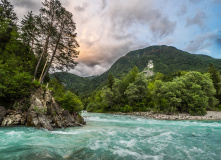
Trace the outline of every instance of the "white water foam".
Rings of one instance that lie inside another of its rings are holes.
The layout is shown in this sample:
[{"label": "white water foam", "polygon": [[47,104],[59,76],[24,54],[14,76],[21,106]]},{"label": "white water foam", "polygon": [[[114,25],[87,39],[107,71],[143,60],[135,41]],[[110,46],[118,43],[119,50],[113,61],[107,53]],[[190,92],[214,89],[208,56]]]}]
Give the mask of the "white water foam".
[{"label": "white water foam", "polygon": [[119,155],[121,157],[125,157],[130,156],[131,158],[131,156],[136,159],[139,160],[144,160],[148,159],[159,160],[163,159],[163,155],[154,155],[156,156],[148,155],[144,155],[130,150],[117,147],[113,147],[116,149],[114,151],[113,149],[113,154],[115,155]]},{"label": "white water foam", "polygon": [[135,146],[137,142],[137,140],[133,139],[128,141],[122,140],[121,139],[120,143],[125,145],[127,147],[131,148]]},{"label": "white water foam", "polygon": [[88,147],[92,150],[97,150],[101,148],[101,149],[105,149],[108,148],[108,143],[110,143],[110,139],[108,138],[107,140],[103,141],[98,140],[90,142],[87,146]]},{"label": "white water foam", "polygon": [[22,131],[9,131],[11,132],[7,132],[6,135],[10,137],[19,138],[23,137],[22,136],[22,134],[26,133]]}]

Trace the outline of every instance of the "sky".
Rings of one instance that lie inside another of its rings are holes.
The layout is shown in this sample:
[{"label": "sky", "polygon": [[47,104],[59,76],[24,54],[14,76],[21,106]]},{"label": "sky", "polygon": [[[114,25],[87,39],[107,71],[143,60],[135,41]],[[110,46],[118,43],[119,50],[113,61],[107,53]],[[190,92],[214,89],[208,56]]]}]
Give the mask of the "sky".
[{"label": "sky", "polygon": [[[75,69],[69,72],[82,76],[86,76],[99,75],[108,70],[115,61],[129,52],[135,50],[154,45],[166,45],[173,46],[179,49],[195,54],[204,54],[212,57],[221,59],[221,0],[60,0],[64,7],[73,14],[73,18],[76,25],[77,40],[80,46],[78,49],[80,52],[77,62],[79,62]],[[14,5],[16,14],[17,14],[20,20],[26,15],[28,11],[32,11],[37,15],[43,0],[8,0]]]}]

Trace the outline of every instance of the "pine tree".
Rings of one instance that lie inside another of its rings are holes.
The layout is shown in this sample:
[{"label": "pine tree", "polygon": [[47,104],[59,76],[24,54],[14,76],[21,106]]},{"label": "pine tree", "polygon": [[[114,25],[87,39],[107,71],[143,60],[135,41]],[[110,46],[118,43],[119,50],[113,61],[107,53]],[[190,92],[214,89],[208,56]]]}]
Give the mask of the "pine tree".
[{"label": "pine tree", "polygon": [[22,39],[18,31],[18,26],[16,25],[17,17],[13,10],[13,6],[6,0],[2,0],[0,3],[0,42],[0,105],[5,105],[6,108],[9,108],[15,101],[25,97],[25,96],[29,95],[31,90],[33,86],[31,73],[33,74],[34,65],[36,61],[36,57],[33,53],[29,51],[29,46],[22,43],[21,39]]},{"label": "pine tree", "polygon": [[114,78],[112,74],[113,73],[109,73],[107,81],[107,87],[111,89],[111,92],[114,84]]},{"label": "pine tree", "polygon": [[53,32],[55,33],[52,38],[53,42],[53,48],[50,60],[46,70],[43,75],[41,81],[40,79],[41,84],[43,83],[45,78],[49,71],[50,67],[53,67],[59,70],[67,69],[66,70],[72,69],[76,66],[75,57],[76,59],[79,53],[76,49],[79,45],[76,40],[77,33],[76,35],[75,30],[76,29],[75,24],[73,20],[73,15],[64,8],[60,7],[56,12],[56,22],[55,20],[56,30]]},{"label": "pine tree", "polygon": [[1,22],[7,19],[10,20],[10,24],[11,26],[15,26],[17,22],[18,19],[15,12],[14,13],[14,8],[8,0],[1,0],[0,3],[0,20]]},{"label": "pine tree", "polygon": [[[37,48],[39,47],[38,43],[39,41],[38,36],[39,38],[39,28],[37,26],[38,21],[38,17],[33,15],[32,11],[27,13],[29,14],[23,18],[21,22],[21,36],[24,44],[28,45],[29,47],[30,45],[30,51],[33,51],[34,48],[38,49]],[[34,47],[35,45],[36,47]]]},{"label": "pine tree", "polygon": [[5,44],[8,43],[11,38],[12,34],[10,34],[14,31],[17,31],[18,28],[16,24],[18,19],[14,11],[13,6],[11,3],[6,0],[1,0],[0,3],[0,43],[0,52],[5,49]]},{"label": "pine tree", "polygon": [[[35,69],[34,76],[35,77],[36,77],[40,64],[45,53],[46,54],[47,54],[48,48],[50,44],[50,39],[52,35],[56,29],[56,15],[61,7],[61,5],[60,1],[56,0],[44,0],[46,1],[42,3],[43,5],[44,6],[40,9],[39,24],[39,28],[41,28],[42,40],[43,41],[45,41],[43,45],[44,46],[41,53],[37,64]],[[45,39],[45,40],[42,39],[46,38]]]},{"label": "pine tree", "polygon": [[210,64],[208,72],[210,73],[210,76],[213,82],[214,86],[214,87],[216,90],[216,91],[217,96],[220,92],[221,86],[220,82],[221,84],[221,81],[219,73],[216,69],[212,64]]}]

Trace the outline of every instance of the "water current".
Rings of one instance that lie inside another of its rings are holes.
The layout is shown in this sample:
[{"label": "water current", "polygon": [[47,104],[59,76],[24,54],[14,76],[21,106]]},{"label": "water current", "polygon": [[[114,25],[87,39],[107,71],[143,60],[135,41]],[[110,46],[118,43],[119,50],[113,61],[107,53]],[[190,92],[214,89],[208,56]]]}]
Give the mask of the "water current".
[{"label": "water current", "polygon": [[117,115],[90,113],[81,113],[86,119],[87,125],[83,127],[76,127],[56,130],[51,132],[27,127],[12,127],[0,128],[0,160],[20,160],[63,159],[79,160],[80,159],[97,160],[101,159],[102,160],[123,160],[121,159],[136,160],[142,159],[149,160],[221,160],[221,121],[178,121],[156,120],[133,116]]}]

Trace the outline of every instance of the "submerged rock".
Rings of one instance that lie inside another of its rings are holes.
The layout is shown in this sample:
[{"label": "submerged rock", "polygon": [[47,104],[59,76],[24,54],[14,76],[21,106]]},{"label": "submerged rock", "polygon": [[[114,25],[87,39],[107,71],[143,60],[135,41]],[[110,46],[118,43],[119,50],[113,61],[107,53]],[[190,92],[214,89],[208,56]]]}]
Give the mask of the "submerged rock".
[{"label": "submerged rock", "polygon": [[24,103],[24,100],[21,100],[22,103],[18,102],[13,106],[16,106],[14,110],[10,110],[6,111],[5,107],[0,107],[0,122],[1,126],[15,126],[20,125],[33,126],[37,128],[43,128],[52,131],[54,127],[55,128],[63,128],[77,126],[81,126],[85,124],[86,124],[84,120],[80,115],[76,114],[72,115],[69,111],[62,109],[60,105],[57,103],[55,101],[51,94],[50,90],[46,90],[45,93],[40,87],[39,89],[32,93],[29,100],[26,100],[30,106],[26,108],[26,111],[24,111],[24,106],[27,106],[27,103]]}]

